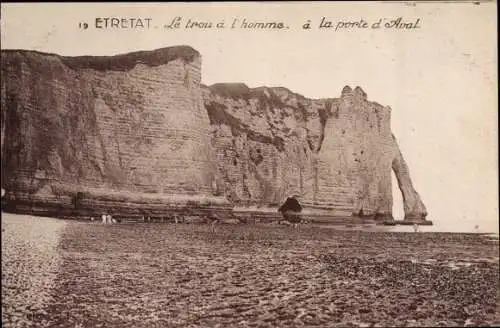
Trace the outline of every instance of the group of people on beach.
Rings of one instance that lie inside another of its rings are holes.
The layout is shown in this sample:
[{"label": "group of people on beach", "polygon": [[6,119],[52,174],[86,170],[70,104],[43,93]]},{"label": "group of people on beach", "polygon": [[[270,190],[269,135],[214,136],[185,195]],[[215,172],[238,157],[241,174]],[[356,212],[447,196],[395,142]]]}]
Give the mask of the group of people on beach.
[{"label": "group of people on beach", "polygon": [[[120,220],[115,220],[117,219],[112,218],[112,216],[108,214],[103,214],[101,217],[103,225],[104,224],[112,224],[120,222]],[[174,217],[175,223],[179,223],[184,221],[183,218],[177,216],[177,215],[175,216]],[[142,218],[142,222],[151,222],[152,220],[152,218],[148,216],[148,217],[143,216]],[[94,217],[91,217],[91,221],[95,221]],[[163,217],[162,220],[163,222]]]},{"label": "group of people on beach", "polygon": [[103,214],[101,217],[103,225],[104,224],[111,224],[116,223],[116,220],[113,219],[111,215],[107,214],[109,215]]}]

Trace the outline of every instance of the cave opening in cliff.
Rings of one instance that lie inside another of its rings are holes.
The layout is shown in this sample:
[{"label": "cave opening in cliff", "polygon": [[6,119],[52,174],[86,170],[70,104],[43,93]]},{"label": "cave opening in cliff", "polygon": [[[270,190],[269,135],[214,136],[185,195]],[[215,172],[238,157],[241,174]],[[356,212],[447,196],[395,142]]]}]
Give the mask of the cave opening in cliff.
[{"label": "cave opening in cliff", "polygon": [[298,214],[302,211],[302,207],[298,200],[296,198],[292,196],[293,197],[288,197],[284,203],[280,206],[278,210],[283,216],[285,220],[292,222],[300,222],[301,218]]},{"label": "cave opening in cliff", "polygon": [[284,212],[290,212],[288,211],[295,212],[301,212],[302,208],[301,204],[298,201],[295,197],[288,197],[284,203],[279,207],[278,211],[283,213]]}]

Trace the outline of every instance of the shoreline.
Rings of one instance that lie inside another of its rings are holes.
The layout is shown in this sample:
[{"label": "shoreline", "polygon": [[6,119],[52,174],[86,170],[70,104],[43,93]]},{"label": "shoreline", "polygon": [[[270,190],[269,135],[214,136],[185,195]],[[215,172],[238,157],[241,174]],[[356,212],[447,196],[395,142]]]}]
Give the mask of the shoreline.
[{"label": "shoreline", "polygon": [[[311,222],[300,226],[312,226],[330,229],[343,230],[378,231],[389,232],[413,232],[413,225],[389,225],[377,224],[372,222],[362,223],[355,221],[351,224],[348,220],[336,223]],[[482,229],[474,230],[472,223],[466,225],[472,228],[465,228],[466,224],[464,223],[458,228],[445,227],[440,225],[419,225],[420,231],[417,233],[440,233],[463,234],[486,234],[496,236],[500,236],[500,230],[484,230]],[[52,217],[40,215],[22,214],[7,212],[2,211],[2,216],[13,216],[11,217],[21,216],[54,220],[61,220],[71,222],[91,222],[89,218],[75,217],[76,218],[66,217]],[[244,226],[257,224],[271,226],[277,225],[276,221],[249,223],[234,223],[234,220],[230,220],[230,226],[235,224]],[[135,218],[133,221],[119,224],[138,224],[143,223],[136,219]],[[96,223],[100,223],[100,217],[95,217]],[[169,221],[162,222],[162,223],[169,224],[174,223]],[[205,224],[203,223],[194,223],[197,224]],[[152,222],[144,222],[148,224]]]}]

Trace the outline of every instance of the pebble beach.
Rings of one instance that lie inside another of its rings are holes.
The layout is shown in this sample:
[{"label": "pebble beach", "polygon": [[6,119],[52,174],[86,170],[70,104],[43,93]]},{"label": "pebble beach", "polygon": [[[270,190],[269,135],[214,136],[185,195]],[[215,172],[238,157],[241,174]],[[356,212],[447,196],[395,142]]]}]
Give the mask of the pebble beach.
[{"label": "pebble beach", "polygon": [[208,225],[155,223],[103,225],[99,223],[42,218],[2,213],[2,326],[7,327],[339,327],[500,326],[498,237],[481,234],[344,230],[311,226],[293,227],[274,225],[219,225],[214,232]]},{"label": "pebble beach", "polygon": [[66,222],[61,220],[28,216],[2,214],[1,224],[2,228],[2,327],[29,327],[36,323],[36,317],[45,314],[45,309],[52,301],[52,296],[62,260],[58,247]]}]

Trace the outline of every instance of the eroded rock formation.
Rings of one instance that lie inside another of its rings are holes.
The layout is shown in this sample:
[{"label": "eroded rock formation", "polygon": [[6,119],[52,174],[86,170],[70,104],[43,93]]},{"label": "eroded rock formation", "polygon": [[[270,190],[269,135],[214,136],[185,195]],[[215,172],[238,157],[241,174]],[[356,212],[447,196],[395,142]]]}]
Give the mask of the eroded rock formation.
[{"label": "eroded rock formation", "polygon": [[324,99],[308,99],[283,88],[268,88],[264,87],[252,89],[243,84],[216,84],[203,89],[205,105],[212,125],[212,143],[217,152],[219,174],[224,184],[224,192],[233,203],[242,206],[253,205],[257,207],[274,206],[282,203],[289,196],[295,196],[311,215],[369,217],[382,220],[392,220],[392,201],[391,168],[395,171],[405,202],[405,219],[422,220],[427,214],[418,194],[413,188],[407,167],[390,128],[390,108],[367,100],[365,92],[358,86],[353,90],[347,86],[342,90],[340,98]]},{"label": "eroded rock formation", "polygon": [[178,208],[229,212],[230,207],[276,208],[290,196],[295,196],[304,208],[304,214],[335,217],[350,216],[392,219],[391,168],[395,172],[405,203],[405,219],[425,219],[426,210],[411,182],[408,169],[390,129],[390,108],[368,101],[363,89],[344,87],[339,98],[308,99],[285,88],[249,88],[243,84],[216,84],[209,87],[201,85],[201,57],[193,48],[181,46],[108,57],[64,57],[30,51],[2,50],[1,116],[2,160],[2,187],[8,191],[7,198],[15,208],[33,212],[48,208],[56,211],[93,213],[93,209],[107,208],[112,212],[126,215],[150,213],[161,215]]}]

